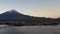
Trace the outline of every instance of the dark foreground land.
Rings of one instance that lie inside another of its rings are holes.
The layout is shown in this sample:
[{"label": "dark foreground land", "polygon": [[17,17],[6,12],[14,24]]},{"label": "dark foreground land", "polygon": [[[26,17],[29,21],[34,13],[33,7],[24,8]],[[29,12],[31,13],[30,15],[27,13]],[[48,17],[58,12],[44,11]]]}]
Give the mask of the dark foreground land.
[{"label": "dark foreground land", "polygon": [[42,18],[38,20],[20,20],[22,19],[18,20],[20,19],[16,20],[0,20],[0,24],[12,25],[17,26],[29,26],[40,25],[38,26],[43,25],[48,25],[46,26],[50,25],[57,26],[55,25],[60,25],[60,18],[56,19],[46,18]]}]

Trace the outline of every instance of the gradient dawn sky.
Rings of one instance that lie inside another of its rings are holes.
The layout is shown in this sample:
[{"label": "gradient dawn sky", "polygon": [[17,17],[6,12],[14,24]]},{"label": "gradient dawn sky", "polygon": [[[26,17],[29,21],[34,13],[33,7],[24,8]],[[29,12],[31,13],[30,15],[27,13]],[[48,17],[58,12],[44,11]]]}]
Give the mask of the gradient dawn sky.
[{"label": "gradient dawn sky", "polygon": [[0,0],[0,13],[6,12],[8,10],[15,9],[21,13],[28,15],[40,17],[48,17],[55,18],[60,17],[60,0]]}]

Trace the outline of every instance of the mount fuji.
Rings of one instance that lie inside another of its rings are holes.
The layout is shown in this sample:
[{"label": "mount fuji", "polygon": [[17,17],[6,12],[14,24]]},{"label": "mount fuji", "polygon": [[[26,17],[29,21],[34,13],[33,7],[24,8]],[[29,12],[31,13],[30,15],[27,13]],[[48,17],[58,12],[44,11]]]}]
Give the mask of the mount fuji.
[{"label": "mount fuji", "polygon": [[14,10],[7,11],[1,14],[0,15],[0,20],[3,19],[1,20],[5,19],[3,20],[12,19],[21,19],[25,20],[30,19],[30,20],[35,19],[33,20],[38,19],[37,17],[29,16],[30,15],[25,15],[21,13],[20,13],[13,9]]}]

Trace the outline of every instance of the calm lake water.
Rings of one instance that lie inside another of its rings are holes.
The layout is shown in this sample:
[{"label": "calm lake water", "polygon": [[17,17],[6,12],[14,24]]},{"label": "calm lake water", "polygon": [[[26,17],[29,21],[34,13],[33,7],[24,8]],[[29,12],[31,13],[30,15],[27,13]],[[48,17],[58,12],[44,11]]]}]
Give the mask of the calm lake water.
[{"label": "calm lake water", "polygon": [[38,26],[12,26],[4,25],[0,25],[0,34],[60,34],[60,25],[56,26],[40,26],[42,27]]}]

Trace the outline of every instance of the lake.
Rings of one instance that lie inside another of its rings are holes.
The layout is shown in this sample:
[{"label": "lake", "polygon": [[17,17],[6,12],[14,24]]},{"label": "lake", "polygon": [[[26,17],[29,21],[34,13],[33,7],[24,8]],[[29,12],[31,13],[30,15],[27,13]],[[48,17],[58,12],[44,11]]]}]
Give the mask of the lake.
[{"label": "lake", "polygon": [[0,25],[0,34],[60,34],[60,25],[54,26],[12,26],[4,25]]}]

